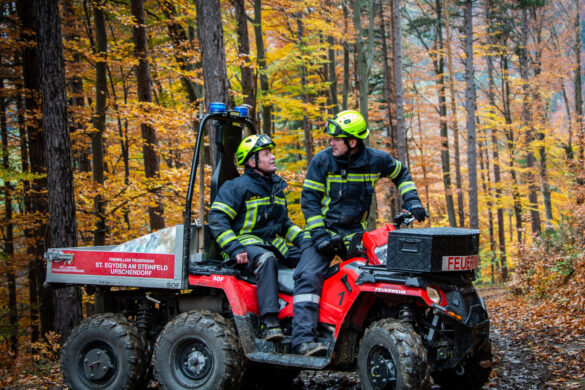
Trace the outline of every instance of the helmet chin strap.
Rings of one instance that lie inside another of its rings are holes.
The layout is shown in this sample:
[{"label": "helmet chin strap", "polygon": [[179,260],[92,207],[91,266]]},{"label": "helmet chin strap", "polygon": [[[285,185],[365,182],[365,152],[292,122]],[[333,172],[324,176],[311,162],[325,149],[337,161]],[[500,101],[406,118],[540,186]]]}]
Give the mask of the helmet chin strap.
[{"label": "helmet chin strap", "polygon": [[344,157],[349,161],[350,157],[354,150],[358,149],[358,145],[356,142],[356,146],[352,148],[350,145],[349,140],[351,139],[348,137],[343,137],[344,144],[347,146],[347,150],[346,153],[345,153],[341,156]]}]

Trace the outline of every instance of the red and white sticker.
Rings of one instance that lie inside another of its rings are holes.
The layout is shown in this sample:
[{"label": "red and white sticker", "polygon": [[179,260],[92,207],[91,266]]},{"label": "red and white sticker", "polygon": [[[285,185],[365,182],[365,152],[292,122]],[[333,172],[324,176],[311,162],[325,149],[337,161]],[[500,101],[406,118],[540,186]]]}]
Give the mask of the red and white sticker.
[{"label": "red and white sticker", "polygon": [[171,254],[152,254],[119,252],[99,251],[63,250],[64,253],[74,253],[73,260],[57,261],[53,261],[51,269],[51,273],[56,274],[70,274],[100,276],[114,276],[129,277],[173,279],[174,275],[174,266],[175,256]]},{"label": "red and white sticker", "polygon": [[472,255],[468,256],[443,256],[442,265],[442,271],[461,271],[475,269],[479,268],[479,255]]}]

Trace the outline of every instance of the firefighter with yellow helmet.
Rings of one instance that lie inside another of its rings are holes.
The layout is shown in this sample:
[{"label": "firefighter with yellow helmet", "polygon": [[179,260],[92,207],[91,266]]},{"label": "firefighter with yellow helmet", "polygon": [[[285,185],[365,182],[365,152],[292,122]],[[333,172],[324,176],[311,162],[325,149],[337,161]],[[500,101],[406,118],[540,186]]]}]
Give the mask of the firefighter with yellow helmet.
[{"label": "firefighter with yellow helmet", "polygon": [[376,182],[382,177],[389,177],[397,187],[403,201],[403,207],[409,210],[418,221],[423,221],[428,214],[422,204],[414,183],[407,167],[384,151],[366,147],[363,141],[370,133],[365,120],[358,111],[349,110],[338,113],[334,118],[327,121],[325,133],[331,136],[328,148],[316,154],[309,166],[304,183],[301,199],[301,206],[306,222],[305,232],[313,244],[304,250],[294,275],[295,282],[293,302],[293,332],[292,347],[297,354],[318,356],[326,353],[325,347],[317,341],[317,325],[321,293],[325,274],[332,258],[336,253],[336,244],[331,239],[335,236],[343,236],[346,244],[356,235],[364,233]]},{"label": "firefighter with yellow helmet", "polygon": [[275,145],[268,135],[250,135],[242,140],[236,152],[237,163],[244,166],[244,175],[228,181],[219,188],[218,193],[211,207],[208,220],[213,235],[223,252],[225,259],[234,259],[255,275],[257,282],[257,295],[261,324],[259,337],[271,341],[278,341],[284,337],[278,321],[279,306],[278,299],[278,264],[279,260],[291,267],[297,266],[300,256],[300,247],[304,240],[302,232],[289,218],[287,204],[284,193],[287,183],[276,174],[275,156],[272,152]]}]

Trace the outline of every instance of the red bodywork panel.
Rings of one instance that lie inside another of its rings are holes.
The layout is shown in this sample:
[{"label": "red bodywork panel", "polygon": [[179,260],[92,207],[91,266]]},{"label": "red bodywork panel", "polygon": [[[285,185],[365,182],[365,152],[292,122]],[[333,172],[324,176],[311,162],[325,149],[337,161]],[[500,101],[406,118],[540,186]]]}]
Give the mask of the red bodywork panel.
[{"label": "red bodywork panel", "polygon": [[[424,289],[419,287],[408,287],[401,284],[379,283],[367,283],[356,286],[355,282],[361,272],[358,267],[365,264],[365,258],[353,258],[345,261],[339,265],[339,271],[325,280],[320,305],[319,322],[335,325],[335,338],[339,336],[341,326],[349,312],[354,314],[352,319],[357,325],[361,325],[375,299],[377,294],[416,297],[431,307],[432,303]],[[256,286],[232,276],[222,275],[199,276],[195,275],[189,275],[189,286],[202,286],[224,290],[234,315],[243,316],[250,314],[259,315],[256,294]],[[395,229],[393,225],[387,224],[386,226],[364,234],[363,242],[370,259],[370,264],[380,264],[374,253],[374,248],[387,243],[388,232]],[[279,293],[279,298],[287,303],[278,314],[280,319],[293,316],[293,296]],[[351,310],[358,296],[365,293],[366,297],[360,302],[360,307],[351,312]],[[446,299],[441,290],[442,298],[441,305],[446,305]]]}]

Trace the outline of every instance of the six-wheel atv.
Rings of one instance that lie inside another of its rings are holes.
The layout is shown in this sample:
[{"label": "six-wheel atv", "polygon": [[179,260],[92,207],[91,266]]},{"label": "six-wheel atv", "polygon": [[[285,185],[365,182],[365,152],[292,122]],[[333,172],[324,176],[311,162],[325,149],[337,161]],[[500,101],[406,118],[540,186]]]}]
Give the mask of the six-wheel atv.
[{"label": "six-wheel atv", "polygon": [[363,243],[354,240],[343,261],[329,268],[321,298],[319,318],[319,341],[329,348],[324,357],[308,357],[292,354],[290,342],[293,294],[293,270],[282,266],[279,270],[280,321],[287,338],[277,343],[258,339],[259,317],[254,276],[230,262],[223,262],[207,226],[192,220],[191,213],[196,172],[206,124],[212,123],[219,154],[211,185],[211,202],[223,182],[238,175],[233,156],[245,130],[256,132],[243,107],[228,112],[222,104],[212,104],[211,113],[201,117],[190,178],[184,224],[153,233],[116,247],[57,248],[47,251],[47,282],[84,286],[87,293],[95,292],[96,315],[85,319],[73,332],[63,347],[62,368],[65,383],[72,389],[142,389],[152,373],[163,389],[238,389],[245,382],[283,385],[291,382],[301,369],[333,368],[358,371],[362,389],[429,389],[433,382],[446,388],[479,389],[489,378],[491,358],[488,315],[472,284],[478,264],[479,232],[475,230],[448,228],[400,229],[401,224],[413,222],[407,213],[398,215],[396,223],[363,234]]}]

